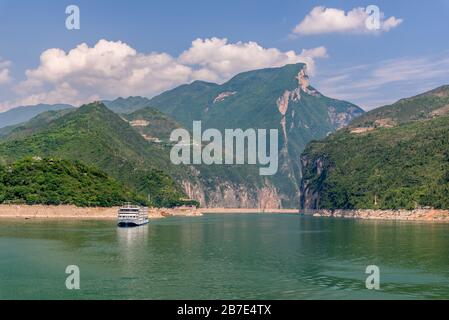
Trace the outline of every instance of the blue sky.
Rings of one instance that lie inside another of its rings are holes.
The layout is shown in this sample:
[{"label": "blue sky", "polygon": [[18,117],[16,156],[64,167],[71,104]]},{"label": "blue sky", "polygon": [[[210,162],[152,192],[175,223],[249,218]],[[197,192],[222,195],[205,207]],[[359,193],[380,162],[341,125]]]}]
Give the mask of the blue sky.
[{"label": "blue sky", "polygon": [[[304,59],[311,63],[311,83],[324,94],[356,103],[367,109],[392,102],[400,98],[416,94],[449,82],[449,0],[420,1],[266,1],[260,0],[232,1],[104,1],[100,0],[78,1],[0,1],[0,109],[4,110],[16,105],[43,102],[59,102],[76,103],[95,98],[112,98],[117,95],[153,95],[182,83],[198,79],[223,82],[236,73],[257,66],[274,66],[290,59]],[[387,31],[364,32],[354,29],[320,31],[292,34],[294,30],[316,6],[341,10],[346,14],[356,8],[364,8],[373,3],[384,13],[384,20],[393,17],[401,22]],[[72,3],[80,7],[81,14],[81,29],[68,31],[65,27],[65,8]],[[61,56],[83,43],[88,46],[75,51],[71,57]],[[47,53],[45,64],[40,59],[41,55],[54,47],[61,51]],[[81,66],[73,61],[86,57],[89,62]],[[261,55],[249,60],[244,58],[247,53],[250,57],[259,50]],[[93,51],[101,39],[106,40]],[[288,51],[294,51],[295,57],[288,55]],[[322,49],[317,51],[302,52],[316,48]],[[191,42],[199,38],[196,47]],[[270,48],[278,51],[265,51]],[[213,50],[222,50],[215,54]]]}]

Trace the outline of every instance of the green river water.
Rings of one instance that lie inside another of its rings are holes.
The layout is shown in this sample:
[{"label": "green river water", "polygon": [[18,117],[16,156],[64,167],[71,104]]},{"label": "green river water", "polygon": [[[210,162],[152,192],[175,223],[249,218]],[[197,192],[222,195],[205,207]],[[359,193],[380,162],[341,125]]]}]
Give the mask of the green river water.
[{"label": "green river water", "polygon": [[[129,229],[118,229],[113,221],[0,220],[0,299],[449,299],[449,224],[408,222],[370,221],[306,217],[297,215],[263,214],[212,214],[194,218],[176,217],[151,221],[147,226]],[[380,270],[380,290],[368,290],[365,286],[367,265],[377,265]],[[77,265],[80,271],[80,290],[68,290],[65,284],[67,275],[64,271],[68,265]]]}]

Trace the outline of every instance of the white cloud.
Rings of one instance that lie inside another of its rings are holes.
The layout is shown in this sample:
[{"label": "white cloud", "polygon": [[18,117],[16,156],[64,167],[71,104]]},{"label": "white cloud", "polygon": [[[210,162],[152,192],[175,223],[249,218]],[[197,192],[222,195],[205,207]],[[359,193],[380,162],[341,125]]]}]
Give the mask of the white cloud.
[{"label": "white cloud", "polygon": [[9,66],[10,68],[11,63],[10,61],[4,60],[0,57],[0,85],[8,83],[11,80]]},{"label": "white cloud", "polygon": [[308,35],[334,33],[373,33],[386,32],[396,27],[401,24],[403,20],[395,17],[384,18],[384,14],[380,11],[379,16],[379,29],[374,29],[366,27],[366,21],[371,16],[367,13],[365,8],[354,8],[346,13],[344,10],[333,8],[328,8],[321,6],[316,6],[294,29],[292,34],[301,35]]},{"label": "white cloud", "polygon": [[28,78],[17,86],[17,92],[24,94],[50,86],[57,90],[60,83],[64,82],[84,96],[89,96],[93,94],[108,95],[133,95],[153,93],[171,86],[177,83],[188,81],[191,73],[190,68],[180,64],[170,55],[162,53],[151,53],[147,55],[139,53],[125,43],[100,40],[95,46],[89,47],[84,43],[71,50],[67,53],[60,49],[49,49],[42,53],[39,66],[35,69],[25,71]]},{"label": "white cloud", "polygon": [[41,103],[71,103],[77,105],[90,101],[94,98],[108,98],[135,95],[151,96],[184,83],[199,80],[223,82],[240,72],[260,68],[281,66],[289,63],[306,62],[312,73],[315,68],[315,59],[327,57],[326,48],[320,47],[300,52],[290,51],[283,52],[275,48],[265,48],[254,42],[229,43],[227,39],[213,38],[209,39],[198,39],[177,58],[165,53],[140,53],[126,43],[101,40],[91,48],[84,42],[68,52],[55,48],[46,50],[41,54],[39,67],[26,71],[26,79],[14,87],[19,99],[3,103],[3,107]]},{"label": "white cloud", "polygon": [[326,49],[322,47],[309,50],[303,50],[301,54],[298,54],[294,51],[289,51],[283,52],[275,48],[266,49],[255,42],[242,43],[244,42],[229,43],[227,39],[213,38],[209,39],[198,39],[192,42],[192,46],[178,57],[180,62],[187,65],[199,66],[200,68],[194,76],[206,76],[213,81],[221,81],[226,80],[238,73],[251,70],[267,67],[276,67],[299,62],[306,62],[310,71],[313,72],[314,68],[314,59],[319,58],[327,57]]}]

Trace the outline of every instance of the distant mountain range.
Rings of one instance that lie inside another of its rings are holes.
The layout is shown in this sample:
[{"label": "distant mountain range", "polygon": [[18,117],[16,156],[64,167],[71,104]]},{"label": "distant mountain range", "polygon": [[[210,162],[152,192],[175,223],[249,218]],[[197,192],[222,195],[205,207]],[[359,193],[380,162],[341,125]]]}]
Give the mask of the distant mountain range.
[{"label": "distant mountain range", "polygon": [[[49,111],[57,111],[65,109],[74,109],[75,106],[67,104],[56,104],[52,105],[48,104],[37,104],[39,105],[22,106],[13,108],[0,114],[0,130],[6,127],[15,126],[19,124],[23,124],[41,113]],[[143,108],[149,106],[149,99],[142,97],[133,97],[123,98],[121,97],[114,100],[106,100],[102,101],[109,109],[117,113],[127,114]]]},{"label": "distant mountain range", "polygon": [[[66,105],[57,110],[46,110],[25,123],[9,122],[9,126],[0,130],[0,162],[6,164],[28,156],[53,157],[79,161],[96,166],[141,196],[150,194],[157,205],[167,205],[175,203],[182,198],[198,199],[203,206],[220,207],[255,207],[265,208],[298,207],[300,199],[301,172],[300,155],[309,141],[323,138],[363,114],[363,110],[350,103],[325,97],[310,85],[304,63],[277,68],[264,69],[242,73],[222,85],[198,81],[173,89],[151,99],[139,97],[122,98],[86,105],[80,108],[72,108]],[[168,138],[173,129],[183,127],[191,130],[193,120],[202,120],[203,128],[232,129],[279,129],[279,147],[280,161],[279,172],[273,176],[260,176],[257,165],[216,165],[176,166],[170,163],[169,154],[172,145]],[[17,109],[8,111],[12,115]]]},{"label": "distant mountain range", "polygon": [[371,111],[356,119],[347,127],[321,141],[314,141],[309,144],[302,156],[303,172],[302,193],[301,202],[303,208],[348,209],[408,209],[428,207],[449,209],[449,86],[444,86],[433,90]]},{"label": "distant mountain range", "polygon": [[55,111],[64,109],[73,108],[73,106],[66,104],[56,104],[52,105],[46,104],[37,104],[39,105],[27,106],[23,106],[14,108],[0,114],[0,128],[14,125],[28,121],[32,118],[39,114],[43,112],[50,111]]}]

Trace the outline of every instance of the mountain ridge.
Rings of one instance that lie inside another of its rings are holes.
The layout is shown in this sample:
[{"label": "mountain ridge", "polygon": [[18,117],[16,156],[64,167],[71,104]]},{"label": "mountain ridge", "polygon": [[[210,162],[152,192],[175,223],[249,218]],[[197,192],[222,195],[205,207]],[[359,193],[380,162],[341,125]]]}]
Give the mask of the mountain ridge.
[{"label": "mountain ridge", "polygon": [[392,104],[384,106],[371,110],[349,124],[349,127],[353,128],[360,127],[370,127],[391,126],[412,121],[417,121],[432,118],[449,112],[449,85],[445,85],[408,98],[403,98]]},{"label": "mountain ridge", "polygon": [[15,107],[4,112],[0,113],[0,128],[16,125],[27,121],[41,113],[47,111],[58,111],[58,110],[74,108],[74,107],[68,104],[38,104],[36,105]]}]

